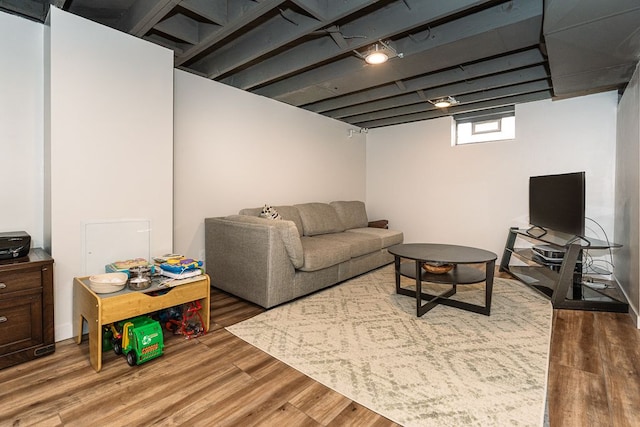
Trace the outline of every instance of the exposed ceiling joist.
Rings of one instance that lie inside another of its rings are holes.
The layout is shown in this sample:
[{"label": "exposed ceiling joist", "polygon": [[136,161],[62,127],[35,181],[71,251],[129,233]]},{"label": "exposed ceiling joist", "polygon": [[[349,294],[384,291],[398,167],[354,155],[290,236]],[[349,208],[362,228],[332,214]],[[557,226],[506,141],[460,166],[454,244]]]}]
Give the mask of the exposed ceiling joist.
[{"label": "exposed ceiling joist", "polygon": [[163,19],[167,13],[173,9],[181,0],[137,0],[121,18],[117,28],[136,36],[141,37],[145,34],[155,25]]},{"label": "exposed ceiling joist", "polygon": [[487,75],[532,65],[545,63],[545,59],[537,48],[532,48],[527,50],[485,60],[474,63],[462,64],[444,70],[402,81],[404,90],[399,87],[397,83],[379,86],[366,90],[305,105],[304,108],[315,112],[321,113],[373,101],[377,99],[386,98],[399,95],[407,91],[413,91],[425,88],[441,86],[452,82],[472,79],[483,75]]},{"label": "exposed ceiling joist", "polygon": [[[211,34],[203,37],[198,44],[187,49],[181,55],[177,56],[175,61],[176,65],[182,65],[209,50],[215,45],[219,43],[226,38],[242,30],[265,14],[270,12],[285,2],[285,0],[265,0],[258,3],[254,3],[254,6],[250,8],[245,7],[241,8],[237,8],[229,12],[227,23]],[[237,5],[232,2],[231,5]]]},{"label": "exposed ceiling joist", "polygon": [[[526,82],[548,78],[548,73],[545,67],[540,65],[530,67],[503,73],[486,76],[470,80],[460,81],[441,86],[430,88],[423,88],[419,91],[429,100],[433,100],[456,94],[456,99],[460,102],[460,95],[475,92],[485,91],[499,87],[517,85],[522,82]],[[402,106],[421,102],[422,100],[417,94],[417,92],[411,92],[406,94],[388,98],[379,99],[368,103],[364,106],[354,106],[327,112],[327,116],[339,119],[351,116],[355,114],[359,114],[402,107]]]},{"label": "exposed ceiling joist", "polygon": [[[566,97],[613,89],[622,90],[631,77],[640,57],[640,5],[637,0],[459,0],[435,1],[413,0],[0,0],[0,10],[44,22],[50,5],[168,48],[174,52],[176,68],[362,127],[386,126],[560,96]],[[362,58],[373,44],[381,45],[391,57],[385,64],[369,65]],[[447,109],[436,109],[430,101],[451,95],[459,104]]]},{"label": "exposed ceiling joist", "polygon": [[417,8],[409,9],[404,2],[392,2],[362,17],[358,17],[339,26],[342,37],[348,41],[348,47],[343,49],[330,42],[325,38],[318,38],[307,41],[226,78],[221,81],[227,84],[246,90],[323,63],[367,46],[380,39],[385,39],[441,19],[459,12],[465,8],[471,8],[487,1],[457,0],[444,2],[420,2]]},{"label": "exposed ceiling joist", "polygon": [[448,22],[430,30],[432,36],[415,43],[409,34],[395,43],[407,47],[403,58],[392,61],[382,67],[376,68],[353,56],[344,58],[253,91],[258,94],[298,106],[355,91],[410,77],[421,71],[425,73],[490,56],[529,46],[539,41],[539,33],[542,22],[542,9],[541,4],[534,5],[526,0],[513,1],[514,6],[510,8],[498,5],[472,15]]},{"label": "exposed ceiling joist", "polygon": [[415,113],[391,117],[384,119],[351,123],[363,128],[368,128],[388,126],[436,118],[464,112],[480,110],[507,105],[537,101],[550,98],[552,94],[547,90],[543,91],[509,97],[501,98],[499,102],[485,101],[480,102],[475,105],[471,105],[451,107],[447,109],[447,114],[442,114],[442,111],[436,109]]},{"label": "exposed ceiling joist", "polygon": [[[474,102],[482,101],[486,102],[493,101],[490,106],[503,105],[503,99],[518,96],[550,89],[550,81],[544,78],[540,80],[508,86],[498,87],[455,97],[459,104],[455,107],[449,107],[451,111],[455,111],[464,109],[464,104],[470,104]],[[424,102],[417,97],[412,103],[403,103],[399,106],[393,106],[386,109],[358,115],[343,117],[344,121],[355,124],[366,122],[370,123],[374,121],[383,120],[395,117],[411,115],[412,114],[431,111],[439,111],[436,107],[428,101]],[[435,98],[426,94],[427,99],[433,99]]]}]

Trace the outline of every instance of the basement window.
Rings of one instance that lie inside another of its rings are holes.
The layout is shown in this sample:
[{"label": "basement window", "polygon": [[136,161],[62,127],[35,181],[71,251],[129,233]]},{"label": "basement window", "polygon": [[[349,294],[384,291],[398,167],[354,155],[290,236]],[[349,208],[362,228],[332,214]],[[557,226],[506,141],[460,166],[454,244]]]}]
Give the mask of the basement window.
[{"label": "basement window", "polygon": [[455,127],[454,132],[454,138],[452,138],[452,145],[461,145],[486,142],[515,139],[515,111],[514,106],[508,106],[493,109],[470,112],[454,115]]}]

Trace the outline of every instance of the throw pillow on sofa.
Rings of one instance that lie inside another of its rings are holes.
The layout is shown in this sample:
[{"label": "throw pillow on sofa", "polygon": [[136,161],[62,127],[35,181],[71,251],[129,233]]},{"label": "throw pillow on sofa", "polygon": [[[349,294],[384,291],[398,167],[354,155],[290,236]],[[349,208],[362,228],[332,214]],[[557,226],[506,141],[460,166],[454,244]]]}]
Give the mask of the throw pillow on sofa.
[{"label": "throw pillow on sofa", "polygon": [[345,230],[334,208],[326,203],[306,203],[293,205],[298,209],[304,230],[303,235],[308,236],[340,232]]},{"label": "throw pillow on sofa", "polygon": [[260,214],[260,216],[267,219],[276,220],[281,220],[282,218],[276,209],[272,206],[267,205],[265,204]]},{"label": "throw pillow on sofa", "polygon": [[[273,206],[278,212],[282,219],[285,220],[293,221],[297,228],[300,237],[303,235],[303,228],[302,221],[299,214],[298,209],[293,206],[287,205],[280,205],[278,206]],[[256,208],[245,208],[240,210],[239,213],[241,215],[247,215],[251,216],[260,217],[263,208],[258,207]]]}]

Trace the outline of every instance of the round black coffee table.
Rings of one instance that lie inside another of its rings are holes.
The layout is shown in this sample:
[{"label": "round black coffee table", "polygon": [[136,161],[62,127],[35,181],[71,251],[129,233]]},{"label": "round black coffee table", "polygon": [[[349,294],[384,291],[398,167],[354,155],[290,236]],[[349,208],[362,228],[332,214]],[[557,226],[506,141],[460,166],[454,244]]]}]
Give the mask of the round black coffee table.
[{"label": "round black coffee table", "polygon": [[[418,243],[394,245],[388,249],[389,253],[393,254],[395,258],[396,290],[398,294],[416,297],[416,307],[417,317],[421,316],[439,304],[450,306],[486,315],[490,315],[491,300],[496,254],[486,250],[471,247],[443,244]],[[485,282],[485,306],[454,300],[448,298],[456,293],[456,286]],[[422,282],[438,283],[451,285],[451,289],[441,294],[435,295],[422,292]],[[429,273],[422,268],[425,263],[436,265],[450,264],[454,267],[447,273],[439,274]],[[416,291],[400,287],[400,280],[401,276],[415,279]],[[484,271],[464,264],[485,264]],[[402,258],[415,261],[415,263],[401,263]],[[423,299],[426,303],[422,304]]]}]

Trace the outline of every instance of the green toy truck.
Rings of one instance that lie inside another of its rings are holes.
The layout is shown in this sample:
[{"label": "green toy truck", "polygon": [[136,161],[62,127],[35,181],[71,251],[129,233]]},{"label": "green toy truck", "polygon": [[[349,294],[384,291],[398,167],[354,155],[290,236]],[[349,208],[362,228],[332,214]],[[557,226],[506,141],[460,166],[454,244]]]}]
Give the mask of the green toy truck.
[{"label": "green toy truck", "polygon": [[163,332],[159,322],[145,316],[141,316],[112,325],[112,347],[116,355],[125,354],[128,365],[133,366],[138,365],[162,355],[164,345],[163,340]]}]

